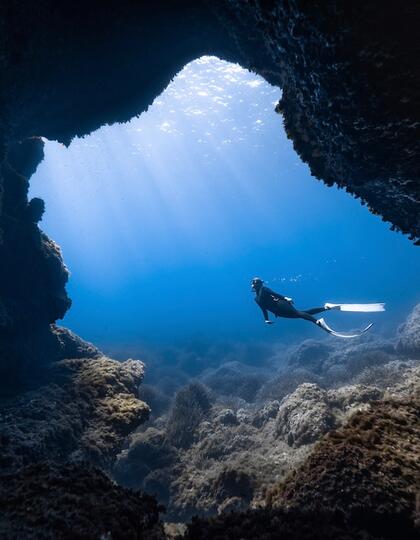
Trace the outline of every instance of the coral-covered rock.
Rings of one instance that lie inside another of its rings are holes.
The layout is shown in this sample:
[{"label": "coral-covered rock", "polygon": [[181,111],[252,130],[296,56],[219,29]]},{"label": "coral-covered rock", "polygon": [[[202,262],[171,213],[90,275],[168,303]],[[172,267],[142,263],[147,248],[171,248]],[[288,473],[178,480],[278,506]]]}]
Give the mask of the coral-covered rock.
[{"label": "coral-covered rock", "polygon": [[260,428],[265,424],[271,419],[276,417],[279,410],[280,404],[278,400],[274,400],[268,402],[261,408],[256,412],[252,420],[252,425],[258,428]]},{"label": "coral-covered rock", "polygon": [[144,371],[143,363],[136,361],[119,362],[102,357],[95,359],[62,360],[55,366],[52,375],[55,381],[34,391],[28,392],[6,404],[2,409],[0,427],[0,435],[2,442],[0,449],[0,458],[4,470],[9,470],[46,459],[61,461],[68,459],[77,460],[87,460],[106,468],[110,467],[126,436],[147,419],[149,410],[146,404],[137,398],[137,387],[142,379]]},{"label": "coral-covered rock", "polygon": [[366,404],[379,399],[383,396],[383,392],[376,387],[357,384],[359,385],[348,385],[340,387],[337,389],[327,391],[327,400],[331,407],[338,408],[345,411],[352,407]]},{"label": "coral-covered rock", "polygon": [[304,383],[292,394],[283,400],[280,406],[277,417],[277,433],[282,438],[291,446],[297,447],[314,442],[322,435],[334,427],[334,417],[332,414],[327,402],[327,393],[316,385],[308,383]]},{"label": "coral-covered rock", "polygon": [[420,402],[413,399],[409,401],[380,401],[373,403],[367,411],[356,412],[342,428],[332,432],[322,440],[299,470],[270,494],[270,504],[293,506],[297,508],[311,508],[316,507],[336,509],[349,516],[363,520],[372,511],[383,514],[385,525],[387,516],[393,515],[413,519],[416,495],[420,481],[419,459],[420,451]]},{"label": "coral-covered rock", "polygon": [[[420,401],[411,399],[410,401],[381,401],[372,404],[368,411],[355,412],[344,427],[332,432],[322,439],[300,467],[284,481],[270,491],[267,499],[268,507],[242,512],[235,511],[208,519],[194,519],[184,536],[185,540],[227,540],[263,538],[269,540],[285,539],[290,540],[374,540],[417,539],[419,533],[416,510],[416,494],[420,482],[418,460],[420,449]],[[229,498],[224,504],[229,508]]]}]

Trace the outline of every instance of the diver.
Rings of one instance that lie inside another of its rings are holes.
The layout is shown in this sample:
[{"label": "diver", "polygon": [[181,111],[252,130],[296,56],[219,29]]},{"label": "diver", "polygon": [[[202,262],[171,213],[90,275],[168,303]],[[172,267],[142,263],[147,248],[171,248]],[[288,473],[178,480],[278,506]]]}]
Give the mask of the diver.
[{"label": "diver", "polygon": [[293,318],[300,318],[312,322],[325,331],[330,334],[338,337],[349,338],[358,337],[370,329],[374,323],[369,324],[366,328],[359,332],[354,334],[345,334],[336,332],[327,325],[323,318],[317,319],[313,315],[326,311],[332,310],[362,312],[369,312],[384,311],[384,303],[368,304],[339,304],[325,303],[324,306],[305,310],[299,310],[294,307],[293,299],[277,293],[264,285],[262,279],[256,277],[251,282],[251,286],[256,295],[255,300],[261,309],[266,324],[274,324],[269,318],[268,312],[273,313],[276,317]]}]

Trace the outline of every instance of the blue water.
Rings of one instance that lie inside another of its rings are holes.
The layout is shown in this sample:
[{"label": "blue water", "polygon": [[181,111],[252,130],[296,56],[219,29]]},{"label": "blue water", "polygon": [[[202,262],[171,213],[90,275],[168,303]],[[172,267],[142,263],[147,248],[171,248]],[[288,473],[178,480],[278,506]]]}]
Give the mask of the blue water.
[{"label": "blue water", "polygon": [[372,320],[378,332],[391,331],[419,299],[420,252],[406,238],[397,233],[344,192],[327,186],[311,177],[307,166],[300,162],[284,132],[282,118],[273,111],[281,91],[236,65],[206,56],[186,66],[146,113],[126,124],[106,126],[87,137],[74,140],[68,148],[47,140],[44,160],[31,180],[31,196],[43,197],[47,205],[41,226],[62,248],[64,258],[71,271],[68,289],[74,303],[63,324],[105,349],[222,340],[239,341],[290,340],[306,337],[322,337],[320,329],[303,321],[277,320],[276,326],[266,326],[250,291],[249,281],[255,274],[267,280],[269,286],[294,299],[298,307],[309,308],[326,302],[387,302],[388,312],[376,314],[328,314],[327,319],[338,331],[358,327]]}]

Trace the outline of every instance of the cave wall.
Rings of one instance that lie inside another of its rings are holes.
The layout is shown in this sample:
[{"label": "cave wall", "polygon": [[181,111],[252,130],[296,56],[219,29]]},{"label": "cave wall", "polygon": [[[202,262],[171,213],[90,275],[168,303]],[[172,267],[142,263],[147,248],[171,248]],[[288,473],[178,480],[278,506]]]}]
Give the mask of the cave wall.
[{"label": "cave wall", "polygon": [[74,136],[83,136],[104,124],[125,121],[145,110],[187,62],[207,53],[246,66],[284,90],[277,111],[283,114],[285,128],[298,154],[309,165],[313,175],[331,185],[335,182],[363,200],[371,209],[414,240],[419,240],[420,112],[419,71],[420,43],[416,36],[420,20],[420,4],[409,0],[397,6],[385,2],[323,1],[218,0],[137,2],[133,0],[93,0],[83,6],[73,2],[45,0],[37,2],[5,0],[0,5],[0,359],[3,373],[40,359],[42,345],[51,333],[50,324],[62,317],[71,304],[64,289],[68,276],[58,247],[41,232],[37,224],[44,210],[41,200],[27,200],[28,180],[42,158],[42,136],[68,144]]}]

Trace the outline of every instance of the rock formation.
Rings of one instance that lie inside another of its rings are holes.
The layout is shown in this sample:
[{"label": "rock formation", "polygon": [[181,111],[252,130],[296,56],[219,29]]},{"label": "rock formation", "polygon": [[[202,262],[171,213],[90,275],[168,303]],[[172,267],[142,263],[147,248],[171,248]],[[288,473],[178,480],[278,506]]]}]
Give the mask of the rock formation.
[{"label": "rock formation", "polygon": [[193,520],[184,537],[189,540],[218,538],[225,539],[243,538],[248,539],[263,537],[269,540],[278,538],[297,539],[372,539],[417,538],[419,533],[416,523],[416,497],[420,480],[418,463],[420,432],[420,413],[418,400],[402,401],[378,401],[366,411],[355,413],[342,428],[327,435],[316,447],[300,468],[286,480],[268,494],[268,506],[264,509],[250,510],[246,513],[234,513],[207,520]]},{"label": "rock formation", "polygon": [[[73,351],[75,358],[54,362],[49,368],[48,383],[3,402],[0,414],[0,505],[2,509],[0,520],[0,536],[6,538],[128,538],[146,537],[152,539],[164,538],[159,519],[159,508],[154,499],[116,486],[99,468],[105,471],[112,468],[116,453],[120,450],[126,436],[148,418],[149,407],[137,397],[137,389],[143,377],[144,365],[138,361],[118,362],[100,355],[98,351],[66,331],[54,328],[53,330],[61,346],[61,353]],[[84,352],[90,352],[94,358],[76,358]]]}]

